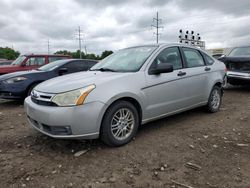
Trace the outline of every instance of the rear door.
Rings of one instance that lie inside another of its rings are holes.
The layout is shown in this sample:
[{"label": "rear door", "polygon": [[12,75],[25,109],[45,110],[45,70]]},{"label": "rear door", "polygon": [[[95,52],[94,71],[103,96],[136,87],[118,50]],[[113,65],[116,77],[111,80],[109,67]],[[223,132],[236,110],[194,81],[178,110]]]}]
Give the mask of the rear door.
[{"label": "rear door", "polygon": [[191,106],[202,103],[206,101],[207,93],[208,81],[207,72],[211,70],[211,68],[207,67],[205,63],[204,59],[199,50],[193,48],[183,47],[182,48],[182,53],[185,65],[185,69],[183,71],[187,74],[185,75],[186,79],[186,84],[190,86],[185,88],[186,89],[185,93],[188,98],[187,99],[187,103],[190,107]]}]

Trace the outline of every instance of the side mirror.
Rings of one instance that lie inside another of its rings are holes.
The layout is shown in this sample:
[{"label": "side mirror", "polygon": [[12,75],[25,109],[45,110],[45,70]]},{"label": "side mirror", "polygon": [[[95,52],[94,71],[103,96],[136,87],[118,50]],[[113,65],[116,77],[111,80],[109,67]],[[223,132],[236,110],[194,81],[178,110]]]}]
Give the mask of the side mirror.
[{"label": "side mirror", "polygon": [[223,54],[219,57],[221,58],[222,57],[227,57],[225,56],[227,55]]},{"label": "side mirror", "polygon": [[60,68],[58,71],[58,73],[60,76],[67,73],[68,71],[68,69],[66,68]]},{"label": "side mirror", "polygon": [[168,63],[160,63],[162,64],[158,64],[157,67],[149,71],[151,72],[148,73],[153,74],[157,74],[166,73],[173,72],[173,65]]}]

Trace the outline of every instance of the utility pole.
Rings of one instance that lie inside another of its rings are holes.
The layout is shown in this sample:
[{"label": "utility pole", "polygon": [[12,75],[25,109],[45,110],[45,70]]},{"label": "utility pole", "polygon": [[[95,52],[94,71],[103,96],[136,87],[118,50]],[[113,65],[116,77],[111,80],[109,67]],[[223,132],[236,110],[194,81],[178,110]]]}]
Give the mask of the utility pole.
[{"label": "utility pole", "polygon": [[79,50],[80,54],[79,58],[82,59],[82,47],[83,33],[81,29],[81,26],[78,26],[77,35],[77,39],[79,43]]},{"label": "utility pole", "polygon": [[48,51],[48,56],[50,53],[50,40],[48,39],[47,43]]},{"label": "utility pole", "polygon": [[79,47],[80,55],[80,59],[82,59],[81,48],[81,29],[79,25],[79,30],[78,31],[79,37],[78,35],[79,39]]},{"label": "utility pole", "polygon": [[151,28],[153,27],[156,28],[156,34],[154,31],[154,33],[156,36],[156,42],[158,45],[159,39],[159,34],[160,36],[159,32],[159,28],[162,28],[163,30],[163,26],[159,26],[159,25],[162,21],[163,20],[159,19],[159,16],[157,11],[156,18],[153,18],[153,22],[155,22],[155,24],[153,24],[152,23]]},{"label": "utility pole", "polygon": [[84,46],[85,50],[85,54],[87,55],[87,48],[88,47]]}]

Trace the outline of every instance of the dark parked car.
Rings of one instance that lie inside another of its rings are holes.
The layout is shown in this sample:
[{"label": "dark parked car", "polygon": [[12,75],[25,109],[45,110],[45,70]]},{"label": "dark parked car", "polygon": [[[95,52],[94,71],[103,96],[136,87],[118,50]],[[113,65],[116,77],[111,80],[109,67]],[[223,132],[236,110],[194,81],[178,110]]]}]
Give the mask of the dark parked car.
[{"label": "dark parked car", "polygon": [[237,47],[233,49],[232,50],[229,54],[230,55],[219,58],[220,61],[224,62],[227,68],[227,82],[233,85],[250,85],[250,46],[246,46],[248,47]]},{"label": "dark parked car", "polygon": [[58,60],[67,59],[71,58],[70,56],[66,55],[54,54],[56,55],[44,55],[30,54],[28,55],[22,55],[20,56],[14,61],[9,65],[4,66],[0,66],[0,75],[1,75],[14,72],[21,71],[36,69],[44,65]]},{"label": "dark parked car", "polygon": [[26,71],[21,71],[13,73],[11,73],[0,76],[0,98],[7,99],[23,99],[30,94],[33,88],[38,84],[46,80],[59,76],[66,74],[75,73],[73,72],[85,71],[97,63],[97,61],[93,60],[82,60],[72,59],[69,59],[65,60],[59,60],[41,67],[36,70]]}]

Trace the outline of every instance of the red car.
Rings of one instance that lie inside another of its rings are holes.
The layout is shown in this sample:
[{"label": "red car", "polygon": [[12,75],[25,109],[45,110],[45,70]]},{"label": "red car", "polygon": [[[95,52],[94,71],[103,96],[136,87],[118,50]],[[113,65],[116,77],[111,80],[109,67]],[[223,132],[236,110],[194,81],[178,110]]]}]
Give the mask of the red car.
[{"label": "red car", "polygon": [[0,66],[7,65],[9,65],[14,61],[10,60],[0,60]]},{"label": "red car", "polygon": [[36,69],[39,67],[54,61],[59,60],[72,58],[70,56],[66,55],[38,55],[32,54],[30,55],[23,55],[19,56],[16,60],[11,63],[11,65],[1,66],[0,67],[0,75],[2,75],[8,73],[19,71],[22,71]]}]

